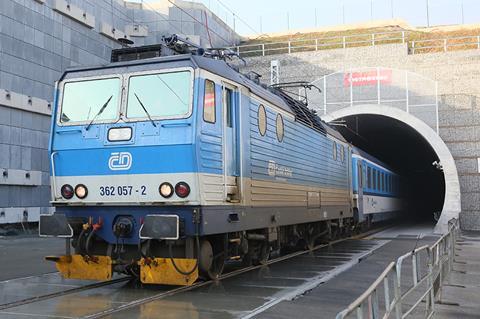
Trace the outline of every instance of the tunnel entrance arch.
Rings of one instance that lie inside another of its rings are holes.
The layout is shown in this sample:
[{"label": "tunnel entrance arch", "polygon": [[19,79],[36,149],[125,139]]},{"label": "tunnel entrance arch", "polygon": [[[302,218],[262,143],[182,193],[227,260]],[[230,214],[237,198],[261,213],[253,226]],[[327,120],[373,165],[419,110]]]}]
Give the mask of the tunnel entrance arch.
[{"label": "tunnel entrance arch", "polygon": [[412,115],[400,109],[389,106],[378,104],[364,104],[347,107],[331,112],[322,116],[322,119],[328,122],[334,122],[351,117],[366,116],[376,116],[380,121],[382,117],[400,122],[418,134],[431,148],[435,153],[442,168],[445,183],[444,190],[445,193],[440,217],[435,228],[435,232],[442,233],[446,231],[448,226],[448,221],[452,218],[458,218],[461,209],[460,190],[459,180],[457,170],[454,159],[445,143],[433,129],[423,121]]},{"label": "tunnel entrance arch", "polygon": [[[413,189],[419,184],[425,188],[435,189],[426,200],[439,201],[434,206],[436,212],[442,211],[435,228],[436,233],[446,231],[449,218],[457,218],[461,210],[460,184],[455,162],[448,148],[439,135],[438,116],[438,87],[437,82],[422,75],[405,70],[379,67],[362,67],[332,73],[310,82],[321,90],[308,92],[309,105],[327,122],[333,122],[346,137],[354,144],[382,159],[386,157],[400,166],[409,160],[408,170]],[[424,163],[420,170],[415,167],[415,161]],[[407,158],[403,152],[412,152],[412,159]],[[432,177],[430,186],[424,180]],[[393,143],[399,144],[398,149],[391,147]],[[367,138],[374,147],[364,142]],[[379,133],[375,135],[375,128]]]}]

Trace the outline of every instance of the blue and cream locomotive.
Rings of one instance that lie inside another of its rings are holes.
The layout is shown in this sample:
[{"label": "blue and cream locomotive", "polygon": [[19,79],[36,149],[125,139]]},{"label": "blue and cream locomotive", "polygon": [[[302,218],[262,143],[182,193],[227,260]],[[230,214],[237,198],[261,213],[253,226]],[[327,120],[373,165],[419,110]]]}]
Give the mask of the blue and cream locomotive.
[{"label": "blue and cream locomotive", "polygon": [[[256,264],[266,261],[271,251],[301,243],[311,247],[318,238],[330,238],[352,230],[369,215],[399,210],[397,206],[388,206],[382,212],[367,204],[372,199],[396,197],[393,187],[377,190],[377,174],[372,188],[357,178],[357,170],[377,169],[384,174],[391,172],[351,147],[338,132],[323,122],[302,103],[290,97],[280,89],[267,88],[238,72],[217,55],[212,58],[200,49],[194,54],[181,54],[111,63],[101,67],[84,67],[67,70],[58,82],[53,112],[50,145],[52,203],[56,208],[56,214],[41,216],[40,235],[68,238],[66,256],[46,257],[56,262],[58,270],[67,278],[106,280],[115,272],[135,274],[145,283],[189,285],[200,276],[215,278],[220,274],[226,261],[239,259]],[[141,47],[121,50],[129,56],[149,55]],[[381,185],[389,185],[382,176]]]}]

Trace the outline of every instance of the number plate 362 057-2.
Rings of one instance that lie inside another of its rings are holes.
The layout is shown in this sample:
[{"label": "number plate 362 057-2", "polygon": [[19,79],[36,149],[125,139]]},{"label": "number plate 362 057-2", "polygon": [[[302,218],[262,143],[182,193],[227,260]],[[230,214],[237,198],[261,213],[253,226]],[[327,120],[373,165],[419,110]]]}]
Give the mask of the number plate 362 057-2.
[{"label": "number plate 362 057-2", "polygon": [[100,186],[99,191],[100,196],[126,196],[139,195],[143,196],[147,195],[147,190],[146,186],[143,185],[137,188],[134,187],[130,185],[121,185],[117,186]]}]

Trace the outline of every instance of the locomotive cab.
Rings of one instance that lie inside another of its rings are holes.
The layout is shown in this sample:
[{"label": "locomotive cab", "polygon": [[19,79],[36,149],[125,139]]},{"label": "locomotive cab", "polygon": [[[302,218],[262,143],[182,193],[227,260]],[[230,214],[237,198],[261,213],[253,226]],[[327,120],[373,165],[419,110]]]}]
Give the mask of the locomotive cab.
[{"label": "locomotive cab", "polygon": [[193,111],[194,69],[190,67],[129,72],[120,74],[111,73],[96,77],[77,75],[73,77],[67,76],[59,85],[56,119],[53,126],[51,161],[52,169],[53,203],[57,205],[139,204],[158,203],[198,203],[198,189],[195,176],[189,173],[194,172],[195,158],[194,150],[195,124]]},{"label": "locomotive cab", "polygon": [[[152,273],[144,275],[145,282],[183,284],[195,282],[197,272],[183,276],[172,268],[190,268],[199,262],[193,257],[197,255],[200,243],[194,244],[202,230],[199,219],[200,206],[208,204],[240,203],[239,125],[237,120],[239,95],[236,86],[203,69],[188,55],[177,56],[111,64],[106,67],[68,70],[58,83],[50,144],[52,204],[57,207],[55,215],[41,216],[40,235],[66,237],[74,249],[73,258],[51,258],[63,274],[72,278],[109,279],[113,272],[91,270],[85,256],[101,256],[96,262],[104,263],[106,267],[125,272],[123,260],[140,260],[149,251],[158,250],[154,255],[165,257],[164,266],[172,271],[169,279],[159,279]],[[171,257],[176,255],[189,258],[178,258],[177,263],[184,266],[172,265]],[[156,241],[158,247],[143,247],[144,242]],[[134,268],[144,268],[146,259],[142,259]],[[166,241],[175,242],[174,248],[165,246]],[[211,261],[206,260],[206,268],[210,267]],[[213,248],[207,242],[207,250]]]}]

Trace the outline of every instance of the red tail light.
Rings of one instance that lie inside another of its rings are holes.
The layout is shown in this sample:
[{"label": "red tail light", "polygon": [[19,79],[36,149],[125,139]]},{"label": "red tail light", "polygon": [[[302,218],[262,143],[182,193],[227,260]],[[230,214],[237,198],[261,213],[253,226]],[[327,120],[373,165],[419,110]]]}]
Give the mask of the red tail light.
[{"label": "red tail light", "polygon": [[61,195],[66,199],[70,199],[72,198],[74,194],[74,190],[72,186],[68,184],[66,184],[61,187]]},{"label": "red tail light", "polygon": [[176,184],[175,188],[175,192],[179,197],[184,198],[188,196],[190,192],[190,188],[188,184],[184,182],[180,182]]}]

